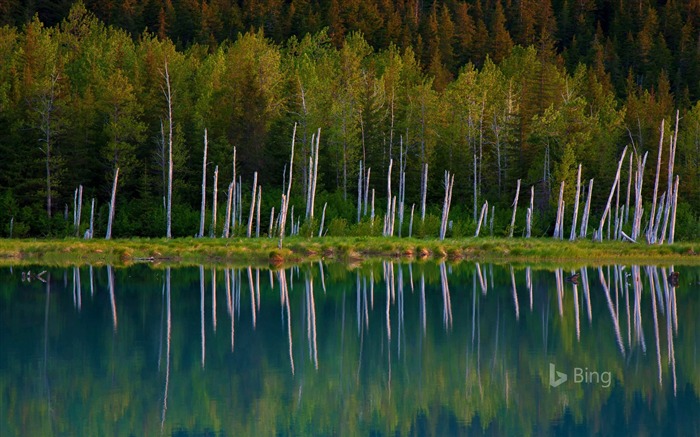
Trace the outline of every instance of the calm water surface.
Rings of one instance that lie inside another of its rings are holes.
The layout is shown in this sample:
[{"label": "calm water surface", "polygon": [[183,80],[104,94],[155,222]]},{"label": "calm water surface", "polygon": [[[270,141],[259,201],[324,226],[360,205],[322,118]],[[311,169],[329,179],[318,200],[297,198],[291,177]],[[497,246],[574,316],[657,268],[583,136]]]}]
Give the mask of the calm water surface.
[{"label": "calm water surface", "polygon": [[539,266],[378,262],[360,267],[314,263],[279,271],[212,267],[174,268],[140,265],[128,268],[92,267],[61,269],[38,266],[0,269],[0,436],[303,435],[700,435],[700,267],[608,266],[565,270]]}]

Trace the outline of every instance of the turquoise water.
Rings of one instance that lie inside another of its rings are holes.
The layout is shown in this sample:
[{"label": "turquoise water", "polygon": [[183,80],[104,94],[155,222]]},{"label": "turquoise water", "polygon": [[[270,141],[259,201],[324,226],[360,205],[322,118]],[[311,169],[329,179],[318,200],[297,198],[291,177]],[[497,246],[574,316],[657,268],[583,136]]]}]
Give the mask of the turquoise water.
[{"label": "turquoise water", "polygon": [[[377,262],[361,266],[307,264],[281,271],[211,267],[167,268],[159,266],[55,268],[36,266],[0,270],[0,436],[302,435],[700,435],[700,269],[696,267],[608,266],[561,270],[548,266]],[[677,284],[670,271],[679,272]]]}]

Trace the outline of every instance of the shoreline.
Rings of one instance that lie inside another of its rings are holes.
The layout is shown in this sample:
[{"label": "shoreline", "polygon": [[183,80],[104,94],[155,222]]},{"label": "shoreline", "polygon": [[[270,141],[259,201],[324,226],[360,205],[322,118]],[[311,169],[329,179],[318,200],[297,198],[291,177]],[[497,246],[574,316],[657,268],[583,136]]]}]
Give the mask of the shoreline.
[{"label": "shoreline", "polygon": [[282,249],[277,249],[277,240],[265,238],[250,239],[246,238],[214,239],[209,238],[84,240],[74,238],[42,240],[38,239],[0,240],[0,265],[32,264],[67,265],[105,264],[124,265],[145,262],[188,265],[203,264],[279,266],[324,260],[354,264],[374,259],[386,258],[418,261],[429,260],[467,261],[599,264],[624,261],[628,263],[700,265],[700,242],[681,242],[670,245],[648,245],[644,243],[635,244],[617,241],[597,243],[586,240],[572,242],[554,240],[550,238],[468,238],[440,240],[390,237],[330,237],[314,238],[293,237],[285,239]]}]

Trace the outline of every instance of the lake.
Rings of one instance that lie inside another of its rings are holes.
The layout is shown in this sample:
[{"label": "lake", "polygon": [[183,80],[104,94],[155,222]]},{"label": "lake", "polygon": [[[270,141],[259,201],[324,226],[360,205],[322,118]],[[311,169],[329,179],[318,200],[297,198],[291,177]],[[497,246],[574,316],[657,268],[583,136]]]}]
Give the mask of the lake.
[{"label": "lake", "polygon": [[53,436],[347,435],[700,435],[700,267],[616,265],[560,269],[553,265],[377,262],[356,265],[310,263],[283,270],[210,266],[180,268],[140,264],[128,268],[96,267],[51,268],[40,266],[0,267],[0,436]]}]

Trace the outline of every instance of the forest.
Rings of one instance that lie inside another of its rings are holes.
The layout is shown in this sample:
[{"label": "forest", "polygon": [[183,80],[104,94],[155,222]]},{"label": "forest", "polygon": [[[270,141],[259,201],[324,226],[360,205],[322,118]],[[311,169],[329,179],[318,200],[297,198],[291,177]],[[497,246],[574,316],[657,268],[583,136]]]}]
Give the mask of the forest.
[{"label": "forest", "polygon": [[[405,180],[405,209],[418,208],[425,181],[428,213],[414,235],[437,236],[445,192],[443,172],[455,175],[449,237],[473,235],[485,200],[495,209],[495,236],[513,232],[510,215],[518,181],[523,183],[515,235],[525,233],[525,205],[534,189],[533,236],[553,235],[561,181],[565,181],[566,227],[570,226],[579,163],[584,183],[592,178],[591,223],[602,215],[624,147],[629,149],[619,180],[621,199],[645,152],[649,157],[642,179],[644,225],[649,221],[658,149],[662,146],[659,196],[666,191],[669,150],[679,110],[674,174],[679,176],[676,239],[700,239],[700,1],[682,1],[660,4],[648,2],[544,1],[314,1],[158,1],[2,2],[0,15],[0,236],[82,236],[95,198],[95,236],[105,235],[114,176],[119,168],[113,236],[165,237],[168,164],[172,163],[172,236],[194,236],[199,230],[203,167],[206,171],[206,235],[223,235],[229,182],[238,178],[243,213],[233,234],[243,235],[255,179],[260,188],[263,235],[286,187],[293,130],[296,140],[290,203],[300,211],[306,207],[313,142],[318,140],[317,216],[325,204],[328,235],[382,233],[381,216],[387,212],[387,174],[397,192]],[[376,192],[377,217],[373,221],[366,209],[360,216],[357,200],[363,190]],[[81,226],[75,230],[75,197],[79,186],[83,197]],[[172,157],[169,161],[166,139],[172,137]],[[209,149],[204,163],[205,129]],[[218,188],[218,205],[211,206]],[[173,107],[169,118],[168,95]]]}]

